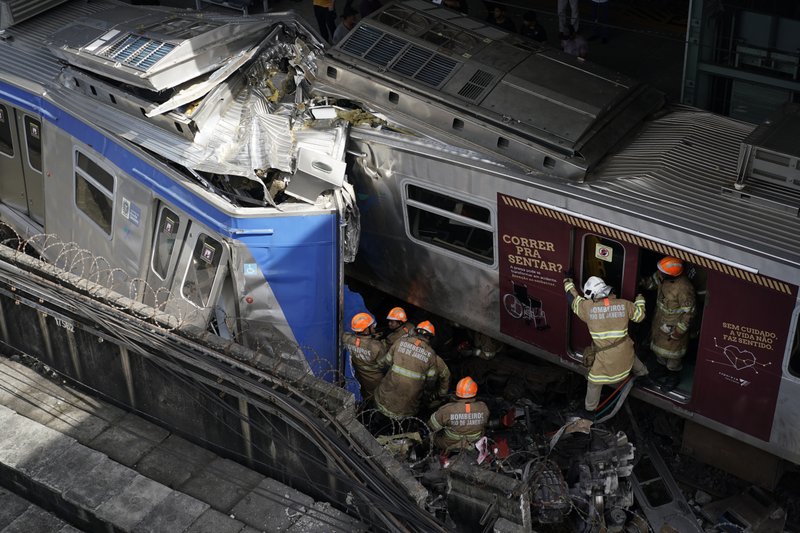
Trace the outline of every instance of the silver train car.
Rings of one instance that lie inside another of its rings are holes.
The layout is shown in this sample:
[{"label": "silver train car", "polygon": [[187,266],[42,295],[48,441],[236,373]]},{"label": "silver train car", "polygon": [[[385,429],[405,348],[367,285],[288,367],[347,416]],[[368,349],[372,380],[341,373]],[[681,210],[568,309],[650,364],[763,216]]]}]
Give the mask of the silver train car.
[{"label": "silver train car", "polygon": [[622,298],[634,299],[640,279],[651,274],[662,255],[680,256],[688,265],[698,297],[689,356],[677,389],[637,388],[634,393],[648,402],[795,463],[800,462],[800,343],[798,288],[800,277],[800,155],[795,142],[800,134],[800,108],[790,106],[759,128],[689,107],[666,105],[662,95],[647,86],[422,0],[410,0],[389,5],[361,22],[319,62],[319,90],[369,109],[386,122],[351,128],[348,172],[357,193],[361,224],[361,242],[356,262],[348,266],[348,274],[401,300],[516,349],[581,372],[581,349],[590,343],[586,328],[568,311],[561,280],[571,270],[580,284],[592,275],[602,276]]},{"label": "silver train car", "polygon": [[219,334],[258,349],[273,350],[327,378],[341,371],[339,312],[352,197],[343,184],[347,125],[313,119],[313,111],[324,113],[305,92],[323,46],[303,21],[288,13],[251,19],[155,7],[143,8],[117,2],[64,2],[45,0],[1,5],[0,67],[0,219],[5,224],[3,237],[23,238],[45,258],[110,284],[137,300],[161,307],[189,324],[211,328]]}]

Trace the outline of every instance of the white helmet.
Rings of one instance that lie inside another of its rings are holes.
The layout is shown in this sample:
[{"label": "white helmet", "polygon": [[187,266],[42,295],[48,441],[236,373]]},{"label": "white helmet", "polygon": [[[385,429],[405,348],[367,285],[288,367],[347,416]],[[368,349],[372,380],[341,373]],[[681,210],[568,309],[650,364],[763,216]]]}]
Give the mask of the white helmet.
[{"label": "white helmet", "polygon": [[611,287],[605,284],[605,283],[600,277],[592,276],[585,283],[583,289],[584,294],[587,298],[594,299],[606,297],[611,291]]}]

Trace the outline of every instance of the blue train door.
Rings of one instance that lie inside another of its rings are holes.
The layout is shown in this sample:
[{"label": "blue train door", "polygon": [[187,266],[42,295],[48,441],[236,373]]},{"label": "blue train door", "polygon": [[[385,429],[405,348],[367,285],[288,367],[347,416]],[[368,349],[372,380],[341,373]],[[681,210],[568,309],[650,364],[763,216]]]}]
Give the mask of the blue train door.
[{"label": "blue train door", "polygon": [[23,213],[27,213],[27,198],[22,170],[20,150],[17,133],[15,113],[14,109],[4,102],[0,101],[0,175],[2,179],[0,183],[0,200],[4,203]]},{"label": "blue train door", "polygon": [[17,129],[23,139],[22,168],[25,185],[28,215],[39,224],[44,225],[44,198],[42,169],[43,159],[42,121],[36,116],[23,112],[17,112]]},{"label": "blue train door", "polygon": [[229,270],[229,261],[230,255],[227,244],[202,226],[194,223],[187,225],[186,236],[179,254],[171,287],[171,294],[166,306],[166,311],[178,317],[184,323],[190,323],[204,328],[216,311],[223,284]]},{"label": "blue train door", "polygon": [[169,296],[182,246],[185,238],[188,222],[185,218],[180,216],[169,206],[160,203],[157,209],[154,232],[146,277],[146,285],[143,296],[143,302],[154,307],[163,306]]}]

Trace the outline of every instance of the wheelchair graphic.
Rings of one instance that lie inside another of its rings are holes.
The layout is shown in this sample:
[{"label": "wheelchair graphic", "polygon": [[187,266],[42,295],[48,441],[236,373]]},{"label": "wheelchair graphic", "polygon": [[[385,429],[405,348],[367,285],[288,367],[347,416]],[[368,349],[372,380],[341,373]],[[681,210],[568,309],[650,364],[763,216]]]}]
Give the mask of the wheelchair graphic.
[{"label": "wheelchair graphic", "polygon": [[524,320],[527,325],[533,324],[536,329],[541,330],[548,328],[546,315],[542,307],[541,300],[532,297],[528,295],[527,286],[518,284],[512,281],[513,293],[506,293],[503,297],[503,304],[506,311],[512,318]]}]

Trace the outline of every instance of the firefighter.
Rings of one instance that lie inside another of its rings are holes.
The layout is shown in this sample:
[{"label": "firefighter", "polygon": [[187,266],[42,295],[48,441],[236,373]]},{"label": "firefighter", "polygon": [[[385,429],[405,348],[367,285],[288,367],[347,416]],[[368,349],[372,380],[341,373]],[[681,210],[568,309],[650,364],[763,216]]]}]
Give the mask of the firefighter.
[{"label": "firefighter", "polygon": [[584,357],[593,352],[594,360],[591,364],[587,378],[587,389],[582,417],[592,419],[598,405],[603,385],[611,385],[625,380],[631,372],[636,376],[645,376],[648,372],[646,367],[636,356],[632,339],[628,336],[628,321],[641,322],[645,316],[645,298],[640,294],[636,296],[635,302],[617,298],[601,278],[592,275],[584,284],[582,296],[577,292],[573,280],[568,277],[564,279],[564,288],[572,311],[587,324],[592,340],[592,346],[586,350]]},{"label": "firefighter", "polygon": [[384,367],[390,367],[375,392],[375,403],[382,414],[394,419],[417,415],[426,383],[432,382],[439,397],[446,396],[449,387],[450,373],[449,368],[430,346],[431,339],[435,334],[435,328],[430,321],[422,321],[415,329],[412,335],[401,338],[391,346],[381,361]]},{"label": "firefighter", "polygon": [[399,307],[394,307],[389,312],[387,316],[389,330],[386,334],[385,339],[389,347],[392,346],[396,341],[413,333],[415,326],[407,320],[407,316],[403,308]]},{"label": "firefighter", "polygon": [[474,380],[470,377],[465,377],[459,381],[456,387],[457,400],[446,404],[433,413],[430,418],[430,424],[434,446],[443,453],[459,451],[467,448],[484,436],[490,413],[488,407],[484,402],[475,400],[478,388]]},{"label": "firefighter", "polygon": [[690,280],[683,275],[684,265],[681,259],[667,255],[657,263],[657,269],[652,276],[641,281],[640,285],[649,290],[657,290],[654,318],[652,322],[650,347],[658,363],[666,367],[668,373],[661,381],[664,390],[673,390],[680,381],[680,372],[682,368],[682,362],[687,350],[689,339],[688,331],[691,321],[695,314],[695,290]]},{"label": "firefighter", "polygon": [[370,314],[362,312],[354,315],[351,321],[351,328],[354,333],[343,333],[343,345],[350,355],[351,364],[354,370],[355,375],[360,385],[361,394],[365,404],[371,403],[376,388],[385,374],[379,362],[385,355],[387,348],[384,342],[374,338],[376,320]]}]

